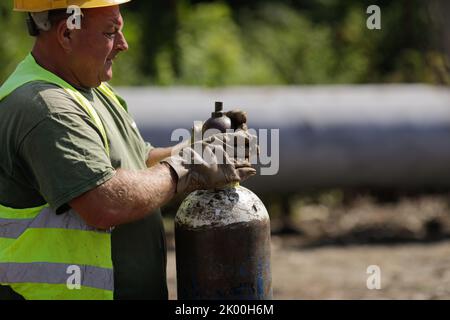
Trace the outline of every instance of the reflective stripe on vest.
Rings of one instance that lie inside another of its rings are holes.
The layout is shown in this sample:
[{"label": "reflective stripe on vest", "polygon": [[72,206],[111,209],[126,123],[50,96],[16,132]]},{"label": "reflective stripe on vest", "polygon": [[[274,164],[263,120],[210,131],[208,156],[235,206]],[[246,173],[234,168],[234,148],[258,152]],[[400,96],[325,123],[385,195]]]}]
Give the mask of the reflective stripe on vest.
[{"label": "reflective stripe on vest", "polygon": [[[47,204],[36,208],[20,209],[10,208],[0,205],[0,284],[7,285],[27,299],[113,299],[114,280],[111,253],[111,236],[110,232],[98,230],[87,225],[73,209],[58,216]],[[69,84],[52,73],[39,66],[30,54],[20,64],[0,89],[0,101],[23,84],[33,81],[45,81],[56,85],[64,89],[88,114],[100,132],[108,155],[109,147],[107,137],[102,122],[94,108],[84,96]],[[108,98],[118,105],[122,106],[113,92],[105,83],[97,88]]]},{"label": "reflective stripe on vest", "polygon": [[[78,91],[75,88],[59,77],[38,65],[32,55],[28,54],[26,58],[19,64],[13,73],[0,88],[0,101],[3,99],[16,89],[22,85],[34,81],[42,81],[54,84],[65,90],[88,114],[100,132],[107,152],[109,155],[109,145],[105,129],[95,109],[87,99]],[[103,93],[107,97],[119,106],[123,107],[110,87],[106,83],[102,83],[97,89]]]},{"label": "reflective stripe on vest", "polygon": [[[31,209],[17,210],[17,215],[13,214],[16,209],[0,206],[0,283],[11,286],[14,290],[27,299],[113,299],[113,269],[111,257],[111,242],[110,233],[87,226],[75,211],[71,210],[59,216],[46,205],[38,211]],[[80,289],[72,288],[77,279],[72,277],[74,270],[79,273]]]}]

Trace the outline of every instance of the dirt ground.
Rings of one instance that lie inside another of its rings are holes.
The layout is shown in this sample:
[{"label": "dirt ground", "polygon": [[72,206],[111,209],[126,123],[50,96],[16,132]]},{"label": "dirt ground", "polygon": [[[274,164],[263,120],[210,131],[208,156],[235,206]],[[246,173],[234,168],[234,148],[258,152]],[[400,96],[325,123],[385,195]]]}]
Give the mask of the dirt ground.
[{"label": "dirt ground", "polygon": [[[433,195],[400,200],[394,203],[382,204],[366,199],[360,199],[347,207],[341,205],[305,204],[298,208],[293,220],[299,231],[297,235],[280,236],[272,235],[272,275],[274,299],[450,299],[450,215],[448,195],[440,196]],[[169,299],[176,299],[176,279],[175,252],[169,236],[168,271]],[[377,265],[380,272],[380,289],[367,289],[367,280],[372,275],[367,273],[367,267]]]},{"label": "dirt ground", "polygon": [[[450,299],[450,241],[427,244],[380,245],[356,245],[345,247],[324,247],[313,249],[297,249],[282,246],[282,240],[273,237],[272,256],[272,272],[274,299],[426,299]],[[168,275],[169,295],[170,299],[176,299],[176,288],[175,251],[169,251],[168,258]],[[366,268],[371,265],[378,265],[380,269],[381,288],[369,290],[366,284],[369,275]]]}]

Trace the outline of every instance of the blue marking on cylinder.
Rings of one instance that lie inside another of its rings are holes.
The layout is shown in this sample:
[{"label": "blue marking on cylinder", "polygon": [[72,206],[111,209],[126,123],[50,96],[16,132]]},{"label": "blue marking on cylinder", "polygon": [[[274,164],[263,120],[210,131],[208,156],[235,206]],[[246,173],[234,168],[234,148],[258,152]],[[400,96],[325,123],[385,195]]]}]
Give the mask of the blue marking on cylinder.
[{"label": "blue marking on cylinder", "polygon": [[260,259],[258,262],[257,271],[257,297],[259,298],[263,298],[264,296],[264,282],[265,282],[263,270],[263,263]]},{"label": "blue marking on cylinder", "polygon": [[239,272],[240,276],[244,276],[243,277],[247,275],[248,273],[244,266],[242,266],[239,268]]}]

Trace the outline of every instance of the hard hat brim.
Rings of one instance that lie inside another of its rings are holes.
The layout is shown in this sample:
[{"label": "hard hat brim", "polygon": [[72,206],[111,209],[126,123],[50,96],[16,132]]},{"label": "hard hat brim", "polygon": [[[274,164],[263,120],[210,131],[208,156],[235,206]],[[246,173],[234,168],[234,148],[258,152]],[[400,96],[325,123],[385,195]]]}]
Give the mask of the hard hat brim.
[{"label": "hard hat brim", "polygon": [[15,5],[13,10],[19,12],[39,12],[51,10],[63,9],[67,8],[72,5],[78,6],[82,9],[96,8],[112,6],[123,4],[132,1],[130,0],[68,0],[66,1],[58,1],[55,5],[53,2],[49,2],[53,5],[49,6],[21,7]]}]

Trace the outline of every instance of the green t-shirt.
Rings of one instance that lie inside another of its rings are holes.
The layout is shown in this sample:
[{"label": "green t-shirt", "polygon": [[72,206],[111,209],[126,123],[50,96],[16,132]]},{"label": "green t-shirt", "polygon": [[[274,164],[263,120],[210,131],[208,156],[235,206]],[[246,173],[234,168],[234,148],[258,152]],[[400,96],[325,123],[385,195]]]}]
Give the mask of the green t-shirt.
[{"label": "green t-shirt", "polygon": [[[69,201],[103,183],[112,177],[116,169],[121,168],[135,170],[145,169],[147,156],[152,147],[149,143],[144,142],[133,120],[125,110],[111,101],[96,89],[80,91],[93,105],[102,121],[109,141],[110,155],[107,154],[101,134],[86,112],[62,89],[52,84],[36,81],[21,86],[0,102],[0,204],[14,208],[26,208],[35,207],[48,203],[59,215],[67,211]],[[167,299],[165,237],[161,214],[159,210],[144,219],[136,222],[115,227],[112,233],[112,257],[114,269],[114,299]]]}]

